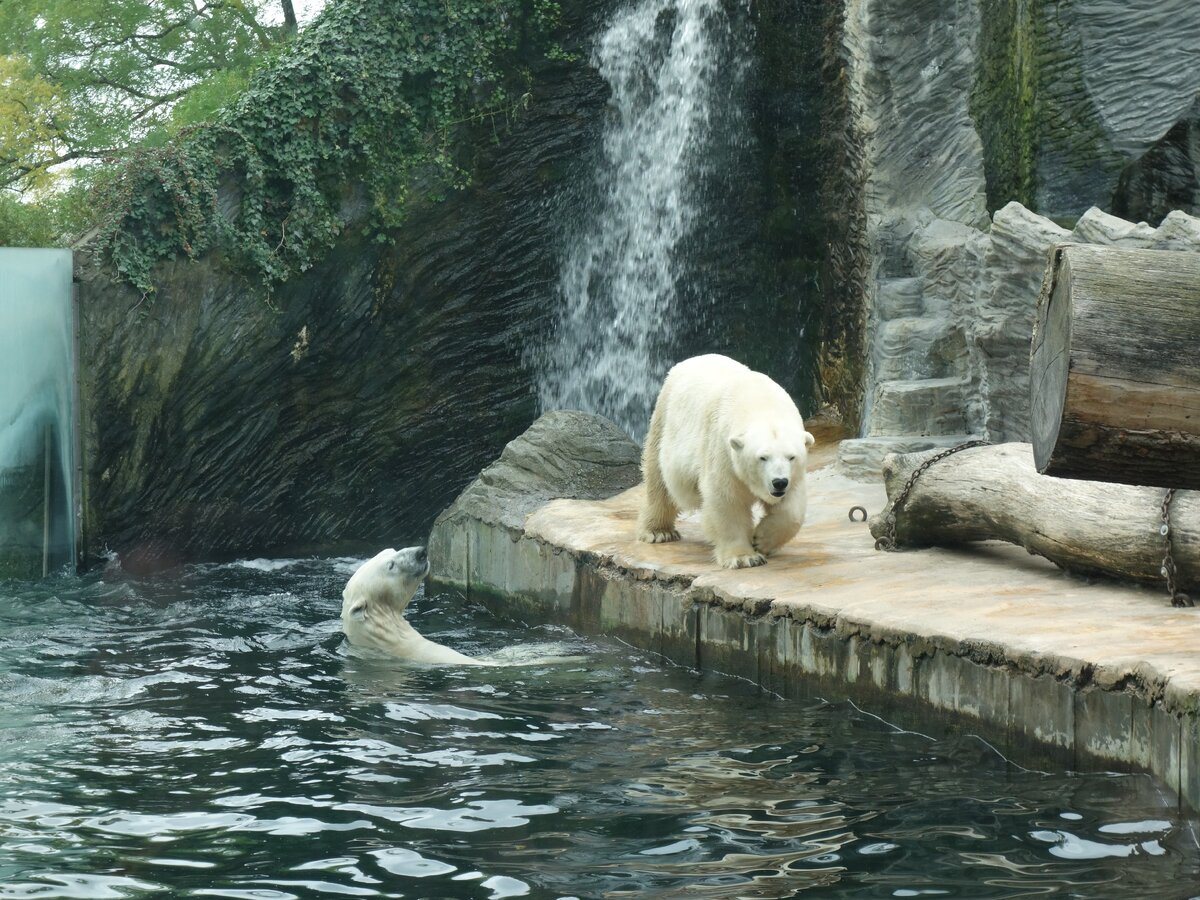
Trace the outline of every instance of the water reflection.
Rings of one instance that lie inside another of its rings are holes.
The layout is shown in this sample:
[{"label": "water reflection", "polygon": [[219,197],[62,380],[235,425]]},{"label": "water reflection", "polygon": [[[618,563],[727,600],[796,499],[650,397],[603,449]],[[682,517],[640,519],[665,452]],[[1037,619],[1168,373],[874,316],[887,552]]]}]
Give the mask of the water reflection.
[{"label": "water reflection", "polygon": [[527,641],[557,641],[582,659],[556,666],[418,670],[345,654],[336,619],[341,586],[354,561],[300,560],[195,567],[143,581],[66,580],[36,585],[0,584],[0,897],[731,897],[1127,897],[1177,899],[1196,881],[1199,857],[1193,827],[1147,777],[1045,775],[1009,765],[972,738],[939,742],[891,727],[844,704],[782,702],[735,680],[695,675],[622,647],[583,641],[559,630],[507,627],[453,598],[418,597],[413,610],[423,631],[466,652],[484,653]]}]

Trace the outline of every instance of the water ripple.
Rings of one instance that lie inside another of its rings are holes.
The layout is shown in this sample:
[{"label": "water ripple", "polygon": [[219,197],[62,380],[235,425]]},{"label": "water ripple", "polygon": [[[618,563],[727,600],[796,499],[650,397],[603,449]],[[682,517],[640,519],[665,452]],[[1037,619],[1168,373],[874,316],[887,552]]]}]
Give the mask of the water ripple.
[{"label": "water ripple", "polygon": [[790,897],[806,891],[823,898],[884,896],[1027,897],[1043,894],[1171,900],[1200,873],[1194,821],[1182,818],[1160,786],[1141,776],[1042,775],[1010,766],[974,741],[937,741],[895,730],[845,704],[784,702],[737,681],[698,675],[620,646],[581,641],[560,630],[500,624],[472,606],[417,596],[412,612],[422,629],[480,653],[497,653],[547,635],[578,661],[559,666],[418,670],[351,658],[342,651],[336,616],[348,561],[296,560],[188,567],[169,576],[115,583],[93,578],[14,588],[0,605],[0,776],[0,897],[448,897]]}]

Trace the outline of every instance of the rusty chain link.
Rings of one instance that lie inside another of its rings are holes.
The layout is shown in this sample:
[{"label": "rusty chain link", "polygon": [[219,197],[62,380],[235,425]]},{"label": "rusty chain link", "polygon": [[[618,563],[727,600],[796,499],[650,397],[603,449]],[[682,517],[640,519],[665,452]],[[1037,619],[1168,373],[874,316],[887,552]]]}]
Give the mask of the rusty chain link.
[{"label": "rusty chain link", "polygon": [[1165,551],[1160,572],[1165,579],[1168,593],[1173,607],[1191,607],[1195,604],[1188,595],[1178,590],[1176,581],[1177,569],[1172,552],[1172,541],[1170,517],[1170,506],[1176,489],[1169,489],[1165,493],[1160,512],[1161,523],[1159,532],[1164,540]]},{"label": "rusty chain link", "polygon": [[943,451],[928,459],[912,472],[903,488],[883,514],[881,533],[875,543],[875,550],[892,551],[897,550],[896,537],[896,513],[905,502],[919,477],[934,464],[952,455],[967,449],[988,445],[990,441],[978,439],[965,442]]}]

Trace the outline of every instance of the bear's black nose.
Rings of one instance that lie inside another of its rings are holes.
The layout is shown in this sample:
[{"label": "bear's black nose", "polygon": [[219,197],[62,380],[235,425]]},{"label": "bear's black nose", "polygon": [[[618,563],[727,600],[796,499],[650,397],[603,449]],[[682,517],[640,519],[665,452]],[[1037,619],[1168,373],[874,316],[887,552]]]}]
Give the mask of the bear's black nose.
[{"label": "bear's black nose", "polygon": [[790,480],[783,478],[777,478],[772,480],[773,495],[780,496],[785,492]]},{"label": "bear's black nose", "polygon": [[426,560],[427,556],[427,552],[425,546],[420,547],[416,548],[415,558],[418,562],[422,562]]}]

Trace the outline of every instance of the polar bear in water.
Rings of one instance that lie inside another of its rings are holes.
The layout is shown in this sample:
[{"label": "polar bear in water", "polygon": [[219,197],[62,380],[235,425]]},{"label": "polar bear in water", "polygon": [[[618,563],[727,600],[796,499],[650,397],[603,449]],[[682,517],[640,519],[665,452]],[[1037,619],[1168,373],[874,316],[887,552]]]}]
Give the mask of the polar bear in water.
[{"label": "polar bear in water", "polygon": [[350,578],[344,589],[341,615],[343,630],[351,645],[357,648],[377,651],[408,662],[430,664],[511,666],[556,663],[578,661],[581,657],[561,654],[565,648],[562,644],[530,644],[511,647],[485,657],[470,657],[424,637],[406,620],[404,613],[421,582],[430,570],[425,546],[418,546],[399,550],[385,549],[361,565]]},{"label": "polar bear in water", "polygon": [[343,590],[342,620],[343,630],[351,644],[356,647],[377,650],[412,662],[466,665],[483,665],[481,661],[424,638],[404,617],[405,610],[429,570],[426,548],[420,546],[395,550],[390,548],[382,551],[360,566],[351,577]]}]

